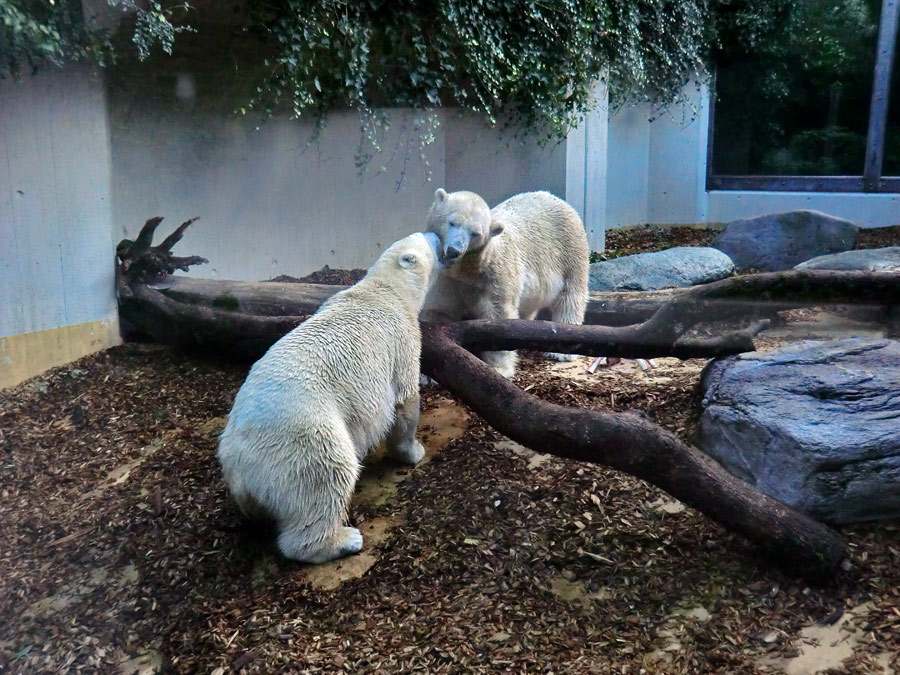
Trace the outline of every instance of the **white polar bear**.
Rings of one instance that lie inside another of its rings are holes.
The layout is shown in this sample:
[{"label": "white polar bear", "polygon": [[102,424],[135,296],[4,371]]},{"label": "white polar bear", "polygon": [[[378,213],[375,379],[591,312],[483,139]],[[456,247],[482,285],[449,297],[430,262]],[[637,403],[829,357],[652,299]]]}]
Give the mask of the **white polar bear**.
[{"label": "white polar bear", "polygon": [[[447,266],[428,295],[421,316],[422,320],[440,322],[470,319],[534,318],[542,309],[549,309],[551,321],[574,324],[583,323],[588,297],[589,251],[586,234],[579,216],[567,203],[547,192],[529,192],[513,196],[491,210],[483,199],[475,193],[464,191],[449,193],[439,188],[427,218],[427,230],[440,236],[440,257]],[[483,352],[480,357],[506,377],[514,375],[517,359],[515,351]],[[570,361],[576,357],[567,354],[547,353],[547,358]]]},{"label": "white polar bear", "polygon": [[343,526],[363,457],[386,437],[388,453],[413,465],[422,459],[425,450],[415,437],[419,414],[419,373],[421,338],[418,316],[426,294],[438,274],[437,236],[417,232],[389,246],[357,284],[332,296],[314,315],[276,342],[252,368],[237,395],[219,444],[218,455],[226,483],[245,516],[275,520],[279,531],[278,546],[286,557],[304,562],[319,563],[361,551],[363,538],[358,529]]}]

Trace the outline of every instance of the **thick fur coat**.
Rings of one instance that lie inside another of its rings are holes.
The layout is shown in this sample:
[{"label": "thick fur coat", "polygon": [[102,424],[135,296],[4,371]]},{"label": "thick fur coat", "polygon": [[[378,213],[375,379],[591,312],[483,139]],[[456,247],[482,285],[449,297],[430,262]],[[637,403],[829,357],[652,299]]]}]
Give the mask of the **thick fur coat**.
[{"label": "thick fur coat", "polygon": [[[586,234],[578,214],[562,200],[546,192],[530,192],[513,196],[492,209],[475,193],[463,191],[451,193],[438,189],[427,219],[427,229],[440,237],[440,254],[446,264],[425,302],[421,319],[436,322],[470,319],[533,318],[542,310],[549,310],[551,321],[574,324],[583,323],[588,296],[589,252]],[[481,357],[508,378],[515,372],[516,352],[484,352]],[[548,358],[571,360],[570,355],[547,353]]]},{"label": "thick fur coat", "polygon": [[415,435],[419,413],[419,367],[421,340],[418,315],[427,293],[437,274],[436,236],[417,232],[395,243],[382,254],[359,283],[331,297],[313,316],[279,340],[253,367],[238,393],[219,443],[218,456],[227,485],[242,511],[251,518],[274,519],[279,531],[278,546],[286,558],[317,563],[357,552],[362,548],[361,532],[343,524],[364,455],[386,438],[389,453],[413,465],[425,454]]}]

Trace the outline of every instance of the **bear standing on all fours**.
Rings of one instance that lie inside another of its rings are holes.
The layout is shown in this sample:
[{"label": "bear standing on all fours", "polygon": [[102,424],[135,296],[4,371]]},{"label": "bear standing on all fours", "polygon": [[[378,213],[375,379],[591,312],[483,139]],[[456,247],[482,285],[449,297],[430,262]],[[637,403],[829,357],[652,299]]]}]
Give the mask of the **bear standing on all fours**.
[{"label": "bear standing on all fours", "polygon": [[[427,218],[427,230],[440,236],[440,255],[446,266],[426,299],[421,318],[426,321],[443,322],[470,319],[534,318],[542,309],[549,309],[552,321],[579,325],[583,322],[588,296],[589,251],[586,234],[578,214],[562,200],[546,192],[530,192],[513,196],[491,210],[483,199],[475,193],[463,191],[450,193],[438,188]],[[515,351],[483,352],[480,357],[507,378],[514,374],[517,360]],[[557,360],[571,360],[576,357],[567,354],[547,353],[547,357]]]},{"label": "bear standing on all fours", "polygon": [[364,456],[386,437],[388,453],[412,465],[424,457],[424,449],[415,437],[419,416],[419,373],[421,338],[418,318],[425,296],[437,276],[437,236],[418,232],[395,243],[385,251],[357,284],[331,297],[314,315],[276,342],[253,367],[239,391],[219,443],[218,455],[227,485],[245,516],[275,520],[279,531],[278,545],[285,557],[317,564],[362,550],[362,536],[358,529],[342,526]]}]

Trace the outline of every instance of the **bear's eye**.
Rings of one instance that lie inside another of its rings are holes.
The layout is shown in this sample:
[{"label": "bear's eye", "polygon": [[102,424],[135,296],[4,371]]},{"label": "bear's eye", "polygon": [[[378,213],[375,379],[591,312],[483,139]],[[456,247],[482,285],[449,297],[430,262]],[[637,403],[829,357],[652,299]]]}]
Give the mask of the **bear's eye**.
[{"label": "bear's eye", "polygon": [[448,227],[455,227],[455,223],[452,221],[448,221]]},{"label": "bear's eye", "polygon": [[481,234],[477,232],[473,232],[472,234],[471,232],[470,239],[472,240],[476,240],[480,238],[481,236]]},{"label": "bear's eye", "polygon": [[405,254],[401,259],[402,263],[404,263],[408,265],[412,265],[416,262],[416,258],[415,255],[411,254]]}]

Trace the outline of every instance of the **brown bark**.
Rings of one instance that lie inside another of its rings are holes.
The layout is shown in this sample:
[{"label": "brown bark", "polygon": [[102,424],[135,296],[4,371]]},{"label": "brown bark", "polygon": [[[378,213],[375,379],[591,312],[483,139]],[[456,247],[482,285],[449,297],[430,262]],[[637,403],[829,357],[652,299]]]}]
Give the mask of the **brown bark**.
[{"label": "brown bark", "polygon": [[730,530],[741,534],[757,544],[781,566],[814,581],[828,578],[847,554],[846,546],[837,534],[824,525],[787,507],[728,473],[717,463],[680,441],[674,434],[636,413],[611,413],[572,409],[539,400],[521,390],[460,346],[455,335],[458,324],[438,325],[423,324],[423,370],[464,401],[497,430],[523,445],[537,451],[565,458],[599,464],[625,472],[654,484],[681,501],[695,508]]}]

